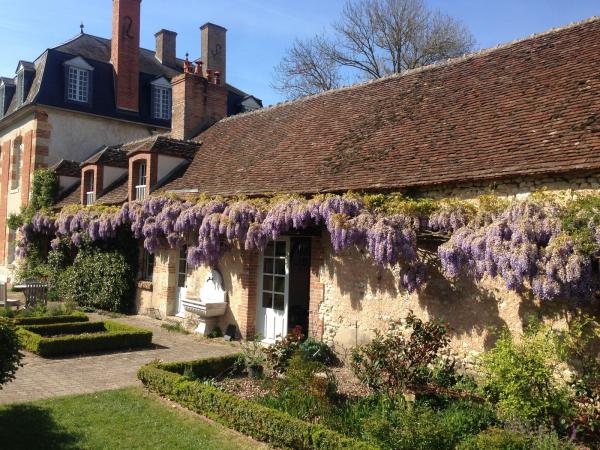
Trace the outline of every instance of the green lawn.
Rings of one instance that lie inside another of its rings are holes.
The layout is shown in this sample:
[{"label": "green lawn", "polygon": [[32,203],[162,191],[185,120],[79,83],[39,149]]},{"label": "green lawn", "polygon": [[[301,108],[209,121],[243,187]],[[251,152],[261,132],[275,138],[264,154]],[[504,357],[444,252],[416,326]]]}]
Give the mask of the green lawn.
[{"label": "green lawn", "polygon": [[207,422],[189,412],[173,408],[138,388],[123,389],[33,402],[0,406],[0,446],[1,450],[70,449],[178,449],[229,450],[265,448],[248,439],[218,425]]}]

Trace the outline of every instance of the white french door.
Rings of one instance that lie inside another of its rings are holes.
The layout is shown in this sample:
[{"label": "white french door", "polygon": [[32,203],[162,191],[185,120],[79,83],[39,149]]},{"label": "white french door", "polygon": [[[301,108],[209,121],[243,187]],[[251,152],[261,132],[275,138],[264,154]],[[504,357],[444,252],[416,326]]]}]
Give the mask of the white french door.
[{"label": "white french door", "polygon": [[257,309],[257,333],[261,335],[265,342],[271,343],[287,334],[287,321],[289,289],[289,238],[281,238],[268,244],[260,258],[259,283],[259,293]]},{"label": "white french door", "polygon": [[183,300],[185,300],[187,288],[186,289],[187,275],[187,247],[183,246],[179,252],[177,264],[177,316],[181,317],[185,317],[185,310],[183,304]]}]

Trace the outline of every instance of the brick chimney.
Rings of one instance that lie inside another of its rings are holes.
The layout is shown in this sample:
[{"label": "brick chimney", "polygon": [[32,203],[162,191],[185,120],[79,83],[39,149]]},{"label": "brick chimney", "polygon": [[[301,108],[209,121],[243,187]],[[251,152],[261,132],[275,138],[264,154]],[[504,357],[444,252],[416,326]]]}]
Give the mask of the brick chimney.
[{"label": "brick chimney", "polygon": [[113,66],[115,77],[115,87],[116,105],[119,109],[138,112],[139,108],[139,74],[140,20],[141,0],[113,0],[112,38],[111,47],[111,62]]},{"label": "brick chimney", "polygon": [[161,63],[170,67],[176,67],[176,37],[178,33],[163,29],[155,34],[156,42],[156,57]]},{"label": "brick chimney", "polygon": [[211,74],[208,78],[202,75],[201,63],[197,66],[195,72],[191,63],[186,60],[184,73],[172,79],[172,137],[179,139],[191,139],[202,131],[227,115],[227,100],[228,92],[219,77]]},{"label": "brick chimney", "polygon": [[212,70],[212,73],[219,72],[223,84],[226,84],[226,34],[227,30],[223,27],[210,23],[206,23],[201,28],[201,58],[204,64],[204,70]]}]

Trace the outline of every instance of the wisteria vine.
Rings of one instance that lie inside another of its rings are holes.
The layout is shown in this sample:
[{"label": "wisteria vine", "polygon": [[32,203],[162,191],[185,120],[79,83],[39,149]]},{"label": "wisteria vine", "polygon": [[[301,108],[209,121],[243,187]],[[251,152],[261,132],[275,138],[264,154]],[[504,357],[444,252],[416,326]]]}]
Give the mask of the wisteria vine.
[{"label": "wisteria vine", "polygon": [[[296,196],[255,199],[201,198],[190,202],[166,196],[153,196],[141,202],[129,202],[118,208],[63,210],[55,217],[39,212],[21,228],[20,255],[24,255],[35,232],[52,237],[51,246],[56,249],[66,237],[77,247],[86,241],[96,242],[113,239],[120,228],[129,229],[135,238],[143,239],[144,248],[152,254],[162,247],[178,248],[189,242],[187,257],[192,267],[203,264],[216,265],[219,259],[229,248],[236,246],[248,250],[263,250],[269,242],[293,230],[304,230],[314,227],[323,227],[329,232],[334,252],[341,252],[353,245],[367,250],[376,263],[386,266],[400,266],[400,284],[412,293],[426,282],[426,267],[417,250],[417,234],[424,229],[448,235],[449,240],[438,248],[438,253],[444,273],[451,279],[466,273],[478,279],[488,276],[501,278],[509,289],[521,292],[528,289],[541,299],[551,299],[563,296],[589,296],[592,288],[592,253],[582,251],[577,239],[566,230],[562,218],[565,209],[556,200],[532,198],[509,202],[481,198],[478,206],[471,202],[449,200],[427,204],[426,214],[419,210],[414,201],[407,207],[395,197],[368,198],[349,193],[344,195],[322,195],[308,199]],[[586,216],[583,222],[588,236],[592,236],[595,250],[600,242],[600,230],[594,218]]]}]

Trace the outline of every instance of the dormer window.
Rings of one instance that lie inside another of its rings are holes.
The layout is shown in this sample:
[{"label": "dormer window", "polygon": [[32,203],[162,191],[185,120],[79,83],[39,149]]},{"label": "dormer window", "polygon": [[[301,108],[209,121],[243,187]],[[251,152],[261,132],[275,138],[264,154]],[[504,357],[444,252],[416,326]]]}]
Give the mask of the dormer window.
[{"label": "dormer window", "polygon": [[165,120],[171,120],[171,83],[163,77],[151,82],[152,100],[152,116],[154,119]]},{"label": "dormer window", "polygon": [[95,180],[95,175],[93,170],[89,170],[84,172],[83,186],[85,190],[84,192],[85,194],[84,200],[85,202],[84,206],[89,206],[94,204],[95,200],[95,186],[94,188]]},{"label": "dormer window", "polygon": [[77,57],[65,63],[66,81],[66,99],[69,101],[81,103],[89,103],[91,94],[91,79],[94,68],[90,65],[81,57]]}]

